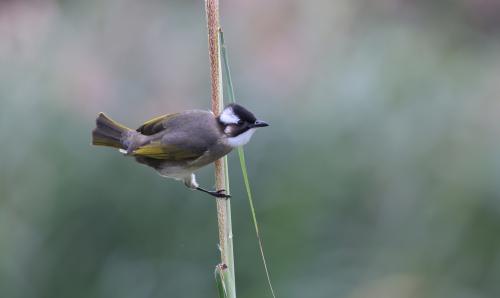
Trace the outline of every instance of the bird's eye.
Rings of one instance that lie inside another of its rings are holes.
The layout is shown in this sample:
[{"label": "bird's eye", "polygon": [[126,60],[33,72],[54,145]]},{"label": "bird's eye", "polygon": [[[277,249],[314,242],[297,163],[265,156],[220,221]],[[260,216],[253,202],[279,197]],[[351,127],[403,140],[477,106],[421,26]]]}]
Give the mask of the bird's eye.
[{"label": "bird's eye", "polygon": [[243,124],[243,120],[238,120],[237,125],[242,125]]}]

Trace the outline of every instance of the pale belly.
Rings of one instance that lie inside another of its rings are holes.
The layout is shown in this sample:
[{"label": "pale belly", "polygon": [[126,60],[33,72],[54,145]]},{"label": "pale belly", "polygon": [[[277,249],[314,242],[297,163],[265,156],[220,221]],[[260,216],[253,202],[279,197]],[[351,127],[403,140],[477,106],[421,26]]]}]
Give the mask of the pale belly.
[{"label": "pale belly", "polygon": [[159,174],[164,177],[172,178],[178,180],[184,180],[185,178],[190,176],[194,171],[198,169],[199,168],[187,168],[176,166],[167,166],[169,167],[158,168],[156,169]]},{"label": "pale belly", "polygon": [[162,176],[179,180],[184,180],[190,177],[193,172],[211,163],[217,159],[225,155],[230,152],[232,148],[226,147],[216,148],[215,152],[211,153],[207,152],[201,156],[197,159],[192,161],[173,161],[159,160],[150,158],[136,157],[136,160],[140,163],[142,163],[152,167]]}]

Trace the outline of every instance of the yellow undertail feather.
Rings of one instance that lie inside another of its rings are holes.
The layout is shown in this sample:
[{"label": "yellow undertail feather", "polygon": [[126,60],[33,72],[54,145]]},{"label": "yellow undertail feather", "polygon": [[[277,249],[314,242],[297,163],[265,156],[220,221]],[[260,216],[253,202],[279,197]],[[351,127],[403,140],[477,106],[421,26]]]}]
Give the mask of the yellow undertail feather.
[{"label": "yellow undertail feather", "polygon": [[92,144],[99,146],[105,146],[117,148],[122,149],[126,149],[122,142],[123,134],[128,131],[131,131],[131,129],[124,126],[113,120],[107,116],[103,113],[99,113],[99,114],[96,120],[96,127],[92,133]]},{"label": "yellow undertail feather", "polygon": [[120,149],[123,149],[123,146],[118,142],[109,140],[104,137],[93,137],[92,144],[92,145],[99,146],[103,146],[112,147]]}]

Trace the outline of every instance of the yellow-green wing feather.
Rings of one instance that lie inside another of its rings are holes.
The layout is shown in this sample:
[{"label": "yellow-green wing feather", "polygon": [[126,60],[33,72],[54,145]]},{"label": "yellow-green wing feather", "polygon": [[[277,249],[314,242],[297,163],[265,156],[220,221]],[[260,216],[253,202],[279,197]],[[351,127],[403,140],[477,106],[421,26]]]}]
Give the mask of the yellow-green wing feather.
[{"label": "yellow-green wing feather", "polygon": [[162,131],[165,127],[164,124],[179,115],[179,113],[175,113],[173,114],[168,114],[157,117],[147,121],[138,128],[137,131],[145,135],[152,135]]},{"label": "yellow-green wing feather", "polygon": [[184,150],[179,148],[176,145],[162,144],[159,142],[152,142],[148,144],[140,147],[133,151],[133,155],[147,157],[156,159],[176,161],[191,160],[195,159],[201,156],[201,154]]}]

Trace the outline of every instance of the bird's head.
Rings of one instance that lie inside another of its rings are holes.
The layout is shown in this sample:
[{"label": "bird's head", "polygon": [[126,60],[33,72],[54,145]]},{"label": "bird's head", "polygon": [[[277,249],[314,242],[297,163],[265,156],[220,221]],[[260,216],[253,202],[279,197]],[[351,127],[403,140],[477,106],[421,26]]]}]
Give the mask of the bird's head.
[{"label": "bird's head", "polygon": [[224,135],[226,135],[228,144],[233,147],[236,147],[246,145],[257,128],[269,126],[266,122],[257,119],[250,111],[238,104],[228,104],[218,118],[219,123],[223,126]]}]

